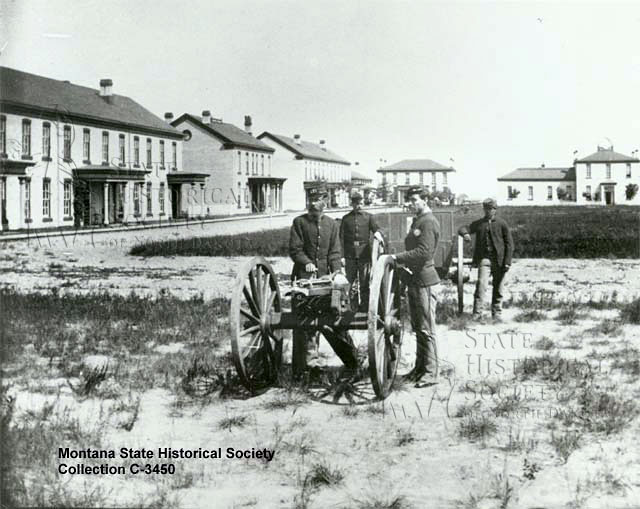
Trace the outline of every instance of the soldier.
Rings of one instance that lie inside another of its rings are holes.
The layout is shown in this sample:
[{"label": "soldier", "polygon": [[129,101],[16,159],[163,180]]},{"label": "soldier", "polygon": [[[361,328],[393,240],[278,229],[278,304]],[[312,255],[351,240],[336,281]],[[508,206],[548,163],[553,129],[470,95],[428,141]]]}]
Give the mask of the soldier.
[{"label": "soldier", "polygon": [[436,286],[440,281],[434,265],[434,257],[440,234],[440,227],[426,202],[428,194],[421,186],[414,186],[407,191],[410,201],[410,206],[415,216],[405,239],[405,251],[392,256],[395,261],[409,269],[407,278],[409,306],[412,327],[416,335],[416,354],[415,367],[404,378],[416,382],[417,387],[427,383],[436,383],[438,368],[436,337],[436,307],[437,301]]},{"label": "soldier", "polygon": [[351,197],[352,211],[343,217],[340,226],[340,239],[343,250],[346,268],[346,277],[351,285],[358,279],[360,292],[360,308],[368,306],[369,296],[369,277],[371,266],[371,256],[370,233],[383,244],[384,240],[381,231],[372,215],[362,210],[363,196],[358,192],[354,192]]},{"label": "soldier", "polygon": [[[294,264],[292,275],[293,280],[325,275],[341,270],[341,252],[338,225],[334,220],[323,214],[326,204],[326,191],[320,187],[311,191],[307,213],[295,218],[290,233],[289,252]],[[310,332],[295,330],[293,336],[292,369],[297,378],[308,367],[318,366],[315,356],[314,334]],[[349,370],[357,370],[358,365],[356,349],[346,330],[326,327],[321,331],[335,352]]]},{"label": "soldier", "polygon": [[483,201],[484,217],[474,222],[468,227],[461,227],[458,232],[467,241],[471,240],[470,234],[476,234],[476,239],[473,260],[473,265],[478,267],[478,278],[474,298],[473,316],[476,320],[481,318],[482,301],[488,285],[489,274],[491,274],[493,287],[491,311],[495,321],[501,321],[501,306],[504,284],[504,277],[511,265],[513,250],[513,239],[507,223],[502,219],[496,216],[497,202],[490,197]]}]

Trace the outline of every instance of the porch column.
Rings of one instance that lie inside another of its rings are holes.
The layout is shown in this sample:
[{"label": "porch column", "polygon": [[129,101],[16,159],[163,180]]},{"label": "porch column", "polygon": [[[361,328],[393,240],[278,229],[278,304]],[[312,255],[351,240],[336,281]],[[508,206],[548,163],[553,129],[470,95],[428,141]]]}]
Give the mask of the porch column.
[{"label": "porch column", "polygon": [[24,178],[19,178],[19,223],[20,227],[24,227],[24,211],[25,205],[24,182]]},{"label": "porch column", "polygon": [[129,223],[131,213],[130,208],[130,200],[128,195],[129,191],[129,184],[130,183],[126,182],[122,184],[121,190],[122,192],[123,214],[124,217],[123,220],[125,223]]},{"label": "porch column", "polygon": [[279,211],[282,212],[283,208],[283,184],[280,184],[279,189]]},{"label": "porch column", "polygon": [[200,186],[201,204],[201,209],[200,213],[203,218],[205,217],[205,184],[201,182]]},{"label": "porch column", "polygon": [[104,203],[104,214],[103,221],[104,225],[109,225],[109,192],[108,194],[109,189],[109,185],[108,183],[104,183],[103,187]]},{"label": "porch column", "polygon": [[0,176],[0,231],[2,230],[3,224],[3,206],[2,208],[3,202],[2,204],[3,199],[6,194],[6,182],[4,178]]}]

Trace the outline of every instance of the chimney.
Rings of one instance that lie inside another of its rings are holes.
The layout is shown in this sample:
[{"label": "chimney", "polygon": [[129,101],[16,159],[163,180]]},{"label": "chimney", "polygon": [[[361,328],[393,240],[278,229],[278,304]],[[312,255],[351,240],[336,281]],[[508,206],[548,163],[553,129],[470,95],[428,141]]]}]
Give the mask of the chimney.
[{"label": "chimney", "polygon": [[100,85],[100,96],[104,97],[108,97],[112,96],[112,89],[113,83],[111,79],[101,79],[99,83]]},{"label": "chimney", "polygon": [[173,113],[171,112],[167,112],[164,114],[164,118],[167,123],[171,123],[174,117]]},{"label": "chimney", "polygon": [[321,149],[325,151],[326,151],[326,149],[325,140],[320,140],[319,143]]},{"label": "chimney", "polygon": [[244,124],[245,132],[250,135],[252,135],[252,121],[251,116],[247,115],[245,115],[244,120]]},{"label": "chimney", "polygon": [[297,145],[301,145],[301,139],[299,134],[294,134],[294,141]]}]

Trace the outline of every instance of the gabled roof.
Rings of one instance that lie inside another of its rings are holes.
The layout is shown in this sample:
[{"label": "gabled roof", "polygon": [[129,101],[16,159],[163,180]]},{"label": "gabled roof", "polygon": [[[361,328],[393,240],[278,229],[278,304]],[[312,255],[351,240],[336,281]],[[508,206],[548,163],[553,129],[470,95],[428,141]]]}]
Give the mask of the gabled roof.
[{"label": "gabled roof", "polygon": [[575,167],[535,167],[533,168],[519,168],[497,179],[499,181],[575,181]]},{"label": "gabled roof", "polygon": [[380,168],[377,172],[394,171],[455,171],[452,167],[448,167],[429,159],[406,159],[391,165]]},{"label": "gabled roof", "polygon": [[151,130],[175,138],[182,137],[180,133],[129,97],[113,94],[108,100],[100,96],[98,90],[5,67],[0,67],[0,103],[2,111],[30,111],[52,115],[62,120],[79,121],[86,120],[118,125],[131,129]]},{"label": "gabled roof", "polygon": [[209,123],[202,122],[202,117],[185,113],[171,123],[174,127],[186,120],[191,122],[219,139],[225,144],[226,148],[233,148],[240,147],[269,152],[274,152],[275,150],[241,129],[232,124],[217,121],[213,120]]},{"label": "gabled roof", "polygon": [[373,178],[370,177],[359,172],[352,170],[351,173],[351,179],[354,180],[360,180],[373,181]]},{"label": "gabled roof", "polygon": [[598,147],[598,151],[575,162],[580,163],[589,163],[594,162],[598,163],[615,162],[639,162],[640,160],[636,158],[615,152],[612,146],[610,149]]},{"label": "gabled roof", "polygon": [[293,138],[272,133],[265,131],[257,137],[260,139],[267,137],[271,139],[288,150],[296,154],[299,158],[303,158],[337,163],[341,164],[350,165],[349,161],[327,149],[323,149],[319,144],[301,140],[299,145]]}]

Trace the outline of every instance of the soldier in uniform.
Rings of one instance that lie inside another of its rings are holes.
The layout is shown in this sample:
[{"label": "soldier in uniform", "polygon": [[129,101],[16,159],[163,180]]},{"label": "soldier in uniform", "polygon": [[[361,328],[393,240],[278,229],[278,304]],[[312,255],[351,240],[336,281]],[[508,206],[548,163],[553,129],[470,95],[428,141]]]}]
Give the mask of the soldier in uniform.
[{"label": "soldier in uniform", "polygon": [[504,220],[496,216],[497,202],[490,197],[483,201],[484,217],[475,221],[468,227],[462,226],[458,232],[467,242],[471,240],[470,234],[476,234],[476,239],[473,260],[473,265],[478,267],[478,278],[474,298],[473,317],[477,319],[481,318],[481,311],[483,299],[488,285],[489,274],[492,275],[493,285],[491,311],[493,318],[497,321],[501,320],[501,306],[504,284],[504,278],[511,265],[514,246],[510,229]]},{"label": "soldier in uniform", "polygon": [[440,234],[440,226],[427,204],[428,193],[421,187],[416,186],[408,189],[411,209],[415,216],[405,239],[405,251],[392,256],[397,263],[409,269],[406,278],[411,321],[412,327],[416,335],[416,355],[415,366],[404,378],[417,383],[437,382],[437,368],[438,364],[436,340],[436,306],[437,302],[436,287],[440,280],[434,266],[434,257]]},{"label": "soldier in uniform", "polygon": [[[322,276],[341,270],[341,251],[338,225],[333,219],[323,214],[326,204],[327,193],[322,187],[310,191],[308,212],[294,219],[290,232],[289,253],[294,263],[292,279],[306,279],[315,275]],[[294,376],[300,376],[305,369],[316,365],[314,338],[314,333],[296,330],[293,335],[292,365]],[[356,370],[358,366],[357,353],[352,341],[346,330],[326,327],[321,331],[332,348],[348,369]]]},{"label": "soldier in uniform", "polygon": [[363,196],[358,192],[354,192],[351,196],[352,211],[348,213],[342,218],[340,226],[340,239],[345,260],[346,276],[351,285],[358,279],[360,291],[360,308],[367,307],[369,299],[369,277],[371,266],[371,254],[370,233],[381,242],[384,242],[382,234],[372,214],[362,210]]}]

